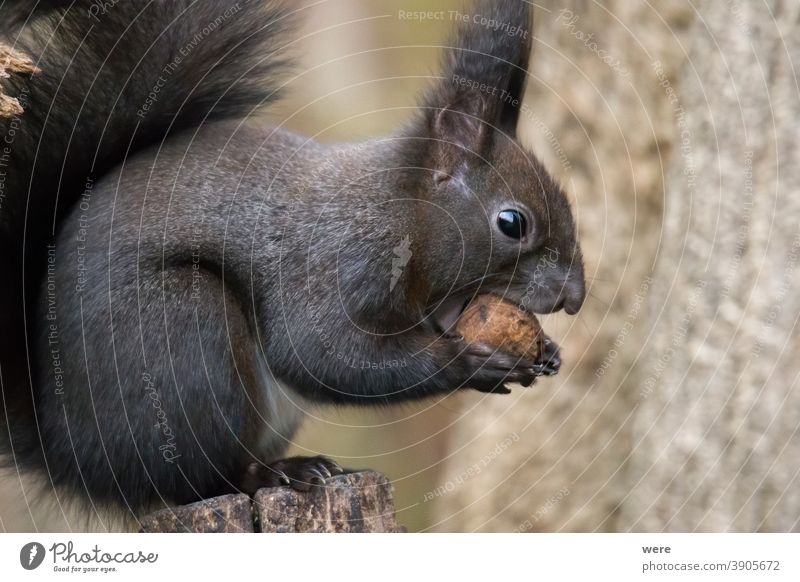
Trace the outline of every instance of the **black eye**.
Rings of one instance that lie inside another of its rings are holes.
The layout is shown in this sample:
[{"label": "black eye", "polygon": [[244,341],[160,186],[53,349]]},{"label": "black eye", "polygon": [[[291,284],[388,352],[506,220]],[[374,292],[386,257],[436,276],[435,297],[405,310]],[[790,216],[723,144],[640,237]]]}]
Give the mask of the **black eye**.
[{"label": "black eye", "polygon": [[527,221],[524,215],[517,210],[509,209],[500,212],[497,217],[497,224],[500,231],[505,235],[511,238],[519,240],[527,234]]}]

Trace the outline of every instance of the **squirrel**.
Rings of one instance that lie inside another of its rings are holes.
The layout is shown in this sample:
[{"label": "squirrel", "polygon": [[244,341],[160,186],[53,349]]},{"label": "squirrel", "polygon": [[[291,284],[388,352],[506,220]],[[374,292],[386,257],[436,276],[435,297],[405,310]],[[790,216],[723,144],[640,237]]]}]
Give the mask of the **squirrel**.
[{"label": "squirrel", "polygon": [[559,347],[552,341],[536,362],[458,336],[453,325],[467,302],[478,293],[494,292],[537,313],[577,313],[586,297],[582,259],[573,213],[562,189],[516,135],[527,78],[532,22],[528,1],[475,0],[471,13],[481,18],[459,19],[441,60],[442,69],[421,95],[417,113],[392,135],[358,144],[322,144],[259,120],[254,114],[278,99],[295,65],[293,46],[299,10],[284,0],[42,1],[0,4],[0,41],[29,56],[40,73],[0,80],[2,92],[17,99],[25,113],[0,121],[0,238],[9,267],[1,298],[2,451],[18,470],[39,473],[49,486],[94,504],[132,512],[267,486],[315,487],[343,469],[327,457],[283,458],[309,404],[381,406],[469,389],[503,393],[507,383],[530,384],[560,367]]}]

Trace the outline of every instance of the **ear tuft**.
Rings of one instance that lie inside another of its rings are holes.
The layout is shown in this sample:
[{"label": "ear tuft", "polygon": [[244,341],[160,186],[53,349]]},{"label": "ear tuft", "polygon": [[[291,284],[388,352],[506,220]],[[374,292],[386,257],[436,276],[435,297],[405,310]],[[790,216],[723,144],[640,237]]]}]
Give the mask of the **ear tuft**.
[{"label": "ear tuft", "polygon": [[453,40],[445,51],[443,61],[443,78],[434,92],[434,98],[445,100],[438,103],[440,107],[453,100],[454,95],[465,89],[485,97],[487,106],[483,113],[483,120],[509,133],[514,134],[525,89],[532,38],[530,4],[525,0],[478,0],[473,3],[471,12],[461,18]]},{"label": "ear tuft", "polygon": [[476,0],[468,13],[462,14],[454,38],[443,54],[442,79],[428,91],[423,102],[428,120],[429,137],[440,143],[436,172],[453,176],[469,158],[469,152],[480,153],[487,142],[493,127],[514,136],[526,83],[528,62],[531,45],[531,25],[530,8],[527,0]]}]

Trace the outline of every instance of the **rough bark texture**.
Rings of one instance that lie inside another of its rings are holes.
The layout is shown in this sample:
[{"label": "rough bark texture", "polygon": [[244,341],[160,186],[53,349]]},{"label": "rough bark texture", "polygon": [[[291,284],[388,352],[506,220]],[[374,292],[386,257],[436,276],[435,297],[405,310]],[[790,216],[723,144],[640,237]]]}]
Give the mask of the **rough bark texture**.
[{"label": "rough bark texture", "polygon": [[324,532],[381,533],[402,531],[395,520],[391,485],[384,475],[374,472],[362,472],[338,476],[329,480],[325,487],[302,493],[286,488],[262,489],[256,493],[254,500],[261,531],[278,533],[291,532]]},{"label": "rough bark texture", "polygon": [[247,495],[228,495],[185,506],[155,512],[142,520],[142,532],[178,533],[190,532],[207,533],[248,532],[277,533],[325,533],[344,532],[367,533],[399,532],[403,529],[396,523],[391,485],[385,476],[377,472],[366,471],[336,476],[329,479],[324,487],[317,487],[308,492],[298,492],[287,487],[260,489],[252,501]]},{"label": "rough bark texture", "polygon": [[[7,78],[12,74],[32,74],[38,72],[38,70],[27,56],[5,45],[0,45],[0,79]],[[17,99],[3,93],[0,87],[0,117],[12,117],[23,113],[23,108]]]},{"label": "rough bark texture", "polygon": [[521,117],[521,134],[573,197],[587,267],[590,295],[579,317],[543,316],[542,327],[563,346],[564,365],[559,376],[540,380],[531,390],[519,390],[506,397],[465,395],[452,446],[453,450],[439,488],[438,530],[569,531],[614,530],[618,516],[617,505],[627,492],[622,463],[631,449],[630,424],[639,386],[628,374],[648,333],[642,302],[658,245],[663,194],[663,172],[675,133],[673,112],[651,63],[659,60],[668,78],[675,79],[685,59],[684,45],[693,15],[689,4],[675,0],[648,4],[615,0],[600,3],[575,0],[537,2],[532,68],[526,98],[530,110]]},{"label": "rough bark texture", "polygon": [[252,501],[247,495],[227,495],[210,499],[184,506],[157,511],[143,518],[141,522],[142,532],[150,533],[254,533],[254,525]]},{"label": "rough bark texture", "polygon": [[800,62],[800,3],[775,0],[760,2],[706,2],[701,7],[678,97],[676,123],[684,122],[680,151],[673,157],[669,178],[662,251],[650,311],[655,331],[641,385],[631,461],[630,494],[623,504],[623,527],[636,530],[701,531],[787,531],[800,529],[800,439],[799,334],[800,292],[800,98],[797,67]]}]

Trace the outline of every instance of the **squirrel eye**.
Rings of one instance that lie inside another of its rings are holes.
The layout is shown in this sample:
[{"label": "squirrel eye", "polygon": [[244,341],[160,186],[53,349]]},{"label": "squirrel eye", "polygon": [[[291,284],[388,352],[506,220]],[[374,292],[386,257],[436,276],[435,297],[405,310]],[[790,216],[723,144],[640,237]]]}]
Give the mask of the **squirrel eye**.
[{"label": "squirrel eye", "polygon": [[527,234],[527,221],[524,215],[517,210],[508,209],[500,212],[497,217],[497,224],[500,231],[505,235],[511,238],[519,240]]}]

